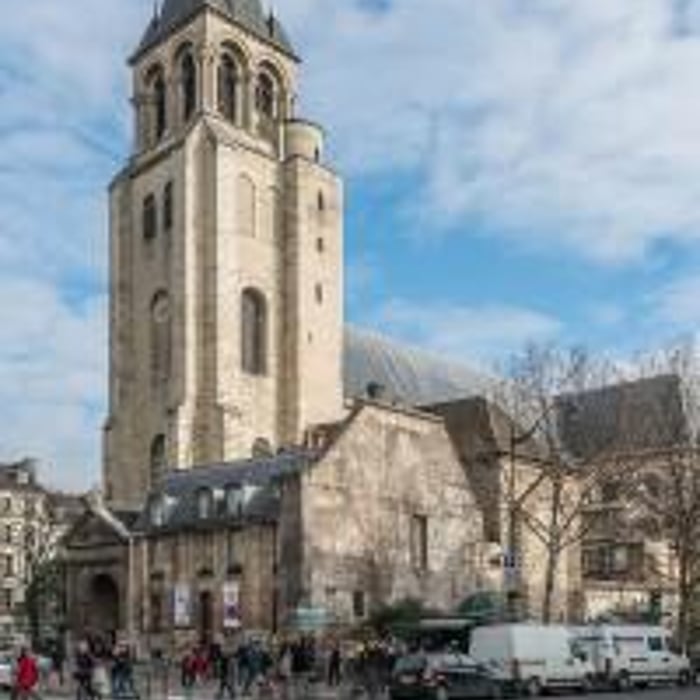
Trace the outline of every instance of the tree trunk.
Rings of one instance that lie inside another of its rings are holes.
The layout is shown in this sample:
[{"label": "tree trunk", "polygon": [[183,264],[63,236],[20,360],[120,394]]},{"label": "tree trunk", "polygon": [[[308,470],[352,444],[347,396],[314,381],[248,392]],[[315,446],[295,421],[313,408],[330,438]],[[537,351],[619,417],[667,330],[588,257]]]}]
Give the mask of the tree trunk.
[{"label": "tree trunk", "polygon": [[548,540],[545,579],[545,586],[542,613],[542,619],[545,624],[550,624],[552,616],[552,610],[560,550],[559,516],[560,514],[563,484],[560,478],[554,479],[551,506],[550,529]]}]

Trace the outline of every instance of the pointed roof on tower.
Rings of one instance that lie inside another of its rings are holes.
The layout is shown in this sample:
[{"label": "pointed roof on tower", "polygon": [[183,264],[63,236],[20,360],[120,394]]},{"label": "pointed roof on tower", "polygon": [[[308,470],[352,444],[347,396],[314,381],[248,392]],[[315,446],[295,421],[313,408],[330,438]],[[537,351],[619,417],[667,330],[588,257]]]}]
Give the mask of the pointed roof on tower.
[{"label": "pointed roof on tower", "polygon": [[296,54],[282,25],[272,13],[265,13],[260,0],[164,0],[161,9],[156,11],[132,59],[136,60],[143,52],[154,46],[192,19],[195,15],[204,9],[209,8],[242,27],[264,41],[269,42],[296,59]]}]

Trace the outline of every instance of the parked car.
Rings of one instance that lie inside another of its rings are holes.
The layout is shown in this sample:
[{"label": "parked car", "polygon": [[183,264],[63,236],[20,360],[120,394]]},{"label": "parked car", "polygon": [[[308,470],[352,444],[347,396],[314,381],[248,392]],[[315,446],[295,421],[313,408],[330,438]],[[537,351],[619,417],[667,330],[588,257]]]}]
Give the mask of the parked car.
[{"label": "parked car", "polygon": [[690,651],[691,676],[692,676],[691,680],[694,685],[700,685],[700,647],[696,647]]},{"label": "parked car", "polygon": [[670,684],[689,685],[693,679],[689,657],[675,651],[669,632],[660,626],[638,625],[599,625],[571,629],[593,664],[597,682],[602,685],[620,690],[626,690],[634,686],[645,686],[655,684]]},{"label": "parked car", "polygon": [[401,657],[396,663],[392,673],[389,690],[391,700],[454,700],[466,698],[500,698],[502,694],[501,682],[492,670],[463,654],[455,653],[421,653]]},{"label": "parked car", "polygon": [[578,647],[575,638],[567,627],[560,625],[522,624],[500,624],[475,628],[472,633],[470,656],[477,661],[492,668],[504,685],[514,687],[517,692],[532,696],[538,696],[547,690],[574,688],[581,691],[588,691],[592,686],[594,671],[592,663]]}]

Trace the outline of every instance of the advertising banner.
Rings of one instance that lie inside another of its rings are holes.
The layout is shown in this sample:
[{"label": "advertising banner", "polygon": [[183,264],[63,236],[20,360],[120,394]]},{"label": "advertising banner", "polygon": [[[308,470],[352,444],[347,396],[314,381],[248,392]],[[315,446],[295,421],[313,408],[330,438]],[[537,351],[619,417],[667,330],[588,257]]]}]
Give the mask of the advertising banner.
[{"label": "advertising banner", "polygon": [[223,603],[223,628],[229,630],[240,629],[242,624],[241,620],[240,601],[240,584],[237,582],[225,582],[222,587]]},{"label": "advertising banner", "polygon": [[192,623],[192,598],[190,585],[186,583],[177,583],[174,588],[174,626],[177,628],[183,628],[190,627]]}]

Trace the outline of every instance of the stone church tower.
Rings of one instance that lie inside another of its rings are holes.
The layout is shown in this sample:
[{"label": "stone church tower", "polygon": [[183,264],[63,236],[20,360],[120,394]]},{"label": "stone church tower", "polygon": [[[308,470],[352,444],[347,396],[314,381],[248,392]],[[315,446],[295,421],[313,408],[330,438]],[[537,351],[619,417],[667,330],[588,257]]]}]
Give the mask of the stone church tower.
[{"label": "stone church tower", "polygon": [[259,0],[164,0],[132,59],[135,142],[133,155],[110,187],[110,401],[105,433],[105,489],[113,505],[138,505],[164,471],[247,457],[255,451],[299,443],[310,425],[336,420],[342,415],[343,282],[342,183],[324,163],[322,129],[294,116],[299,62],[278,20],[264,14]]}]

